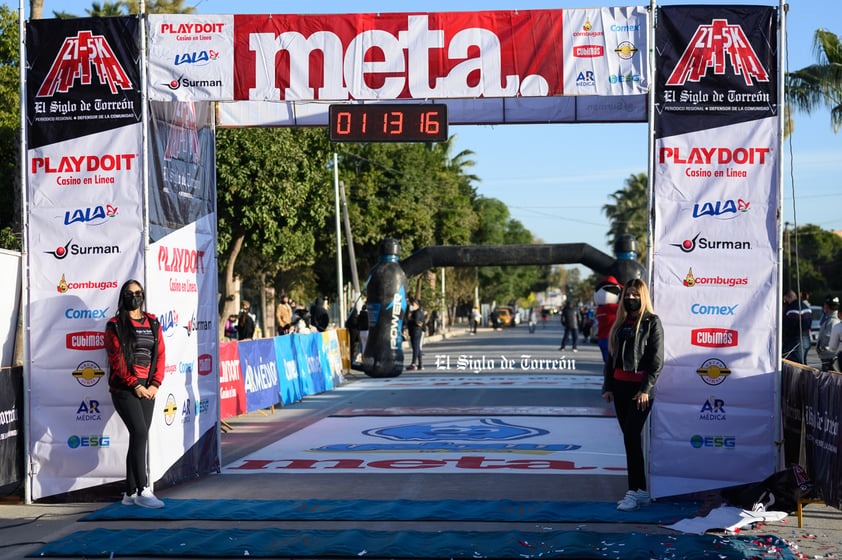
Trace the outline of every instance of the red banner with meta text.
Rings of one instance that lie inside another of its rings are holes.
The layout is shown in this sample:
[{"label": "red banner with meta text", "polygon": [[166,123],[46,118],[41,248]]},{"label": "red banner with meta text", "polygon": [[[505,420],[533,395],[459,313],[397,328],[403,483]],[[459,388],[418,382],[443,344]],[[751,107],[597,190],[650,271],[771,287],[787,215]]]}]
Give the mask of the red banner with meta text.
[{"label": "red banner with meta text", "polygon": [[533,11],[465,12],[410,14],[282,15],[235,15],[234,98],[238,100],[259,99],[295,100],[306,99],[375,99],[507,97],[563,94],[562,10],[537,10]]}]

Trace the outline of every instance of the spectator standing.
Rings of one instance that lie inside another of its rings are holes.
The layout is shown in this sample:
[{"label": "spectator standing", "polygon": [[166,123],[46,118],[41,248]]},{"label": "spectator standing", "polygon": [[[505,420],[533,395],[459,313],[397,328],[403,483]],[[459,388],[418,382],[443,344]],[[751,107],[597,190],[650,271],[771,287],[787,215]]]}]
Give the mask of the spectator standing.
[{"label": "spectator standing", "polygon": [[104,340],[109,364],[109,388],[114,408],[128,430],[129,441],[126,459],[126,490],[122,498],[122,505],[136,505],[148,508],[162,508],[165,504],[154,495],[148,484],[147,448],[156,395],[165,375],[165,347],[161,325],[154,316],[143,310],[144,292],[140,282],[129,280],[121,286],[116,315],[106,324]]},{"label": "spectator standing", "polygon": [[817,352],[821,361],[821,367],[822,371],[839,371],[834,368],[834,363],[837,347],[830,349],[831,338],[834,327],[841,322],[838,313],[840,305],[839,296],[826,296],[823,306],[823,314],[820,325],[817,341]]},{"label": "spectator standing", "polygon": [[326,305],[327,303],[327,298],[316,298],[313,303],[310,310],[311,321],[311,325],[316,328],[318,332],[324,332],[328,327],[330,320]]},{"label": "spectator standing", "polygon": [[357,321],[358,325],[360,339],[360,344],[359,351],[361,360],[367,342],[369,326],[369,316],[366,304],[363,304]]},{"label": "spectator standing", "polygon": [[244,300],[241,305],[237,326],[237,330],[238,340],[249,340],[253,339],[255,331],[255,323],[250,313],[250,303],[248,300]]},{"label": "spectator standing", "polygon": [[621,293],[623,286],[612,276],[608,276],[599,282],[595,287],[594,302],[597,306],[595,315],[597,323],[597,341],[601,351],[604,363],[608,358],[608,340],[610,331],[616,318]]},{"label": "spectator standing", "polygon": [[230,314],[225,324],[224,333],[225,336],[228,341],[234,341],[238,340],[238,334],[237,330],[238,316],[235,314]]},{"label": "spectator standing", "polygon": [[660,319],[654,312],[648,288],[641,279],[633,279],[626,285],[621,299],[622,303],[609,335],[609,357],[604,366],[603,398],[607,402],[614,402],[615,414],[623,435],[627,466],[628,492],[616,505],[619,511],[632,511],[650,503],[646,482],[645,465],[641,434],[654,401],[654,388],[664,363],[664,333]]},{"label": "spectator standing", "polygon": [[471,323],[471,330],[472,334],[476,334],[478,327],[481,322],[482,317],[480,311],[478,307],[474,307],[472,310]]},{"label": "spectator standing", "polygon": [[806,364],[806,354],[811,345],[809,332],[812,324],[812,313],[809,303],[800,300],[798,296],[793,290],[789,290],[783,297],[784,306],[784,315],[782,321],[782,353],[784,358],[797,363]]},{"label": "spectator standing", "polygon": [[287,333],[292,322],[292,309],[289,304],[289,300],[286,295],[282,295],[280,302],[276,307],[275,314],[276,323],[275,327],[276,331],[276,336],[286,334]]},{"label": "spectator standing", "polygon": [[424,310],[419,301],[414,298],[409,298],[408,323],[409,336],[412,349],[412,360],[408,370],[419,370],[423,369],[422,360],[422,345],[426,315]]},{"label": "spectator standing", "polygon": [[567,299],[561,312],[561,323],[564,327],[564,333],[559,350],[564,350],[569,336],[572,336],[572,351],[577,353],[578,333],[578,321],[579,313],[578,309],[571,304]]}]

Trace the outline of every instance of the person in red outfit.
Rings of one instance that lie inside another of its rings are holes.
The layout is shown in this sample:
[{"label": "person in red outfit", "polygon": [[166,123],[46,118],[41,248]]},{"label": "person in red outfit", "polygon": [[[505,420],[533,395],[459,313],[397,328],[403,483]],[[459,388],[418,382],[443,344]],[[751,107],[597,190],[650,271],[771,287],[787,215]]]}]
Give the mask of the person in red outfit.
[{"label": "person in red outfit", "polygon": [[163,380],[165,371],[165,347],[160,324],[153,314],[146,313],[143,309],[145,291],[137,280],[127,280],[120,289],[117,314],[107,322],[105,333],[105,345],[110,366],[109,381],[110,394],[116,411],[126,426],[129,433],[129,444],[126,462],[126,491],[122,500],[123,505],[137,505],[150,508],[164,507],[164,503],[155,497],[148,483],[147,447],[156,394]]}]

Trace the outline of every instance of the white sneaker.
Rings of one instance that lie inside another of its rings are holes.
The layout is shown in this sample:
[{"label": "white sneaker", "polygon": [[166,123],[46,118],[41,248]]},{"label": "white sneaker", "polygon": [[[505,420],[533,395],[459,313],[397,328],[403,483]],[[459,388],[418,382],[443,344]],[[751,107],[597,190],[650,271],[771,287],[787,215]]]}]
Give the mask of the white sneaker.
[{"label": "white sneaker", "polygon": [[132,505],[136,505],[136,501],[135,500],[137,496],[137,492],[135,492],[135,493],[131,495],[124,493],[123,492],[122,502],[121,500],[122,505],[126,505],[127,506]]},{"label": "white sneaker", "polygon": [[623,499],[618,502],[616,509],[620,511],[635,511],[640,507],[637,500],[637,491],[628,490]]},{"label": "white sneaker", "polygon": [[648,506],[651,502],[650,496],[647,490],[638,490],[636,498],[637,502],[640,507]]},{"label": "white sneaker", "polygon": [[146,487],[139,495],[135,496],[134,501],[136,505],[148,508],[162,508],[166,505],[162,501],[155,497],[150,488]]}]

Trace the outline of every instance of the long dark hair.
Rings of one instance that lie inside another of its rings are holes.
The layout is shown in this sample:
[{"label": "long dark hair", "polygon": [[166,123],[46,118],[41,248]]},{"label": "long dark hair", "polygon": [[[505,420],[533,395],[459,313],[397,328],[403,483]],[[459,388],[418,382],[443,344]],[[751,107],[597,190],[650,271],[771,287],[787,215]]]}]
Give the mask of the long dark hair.
[{"label": "long dark hair", "polygon": [[[135,330],[128,310],[124,305],[124,295],[128,290],[129,286],[135,284],[144,292],[142,284],[138,281],[133,279],[129,279],[121,286],[118,297],[118,303],[116,316],[116,333],[128,371],[134,371],[136,341]],[[141,311],[145,311],[145,296],[144,301],[141,306]]]}]

